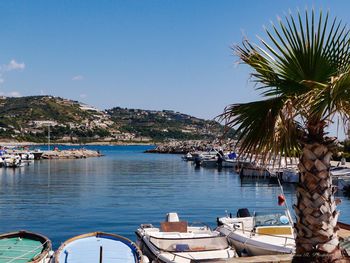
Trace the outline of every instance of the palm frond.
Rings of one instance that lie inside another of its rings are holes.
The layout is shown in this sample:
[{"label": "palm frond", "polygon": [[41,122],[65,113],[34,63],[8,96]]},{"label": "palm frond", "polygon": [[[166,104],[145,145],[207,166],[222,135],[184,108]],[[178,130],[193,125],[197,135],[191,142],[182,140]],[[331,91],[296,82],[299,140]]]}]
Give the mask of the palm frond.
[{"label": "palm frond", "polygon": [[293,101],[277,97],[261,101],[239,104],[233,104],[227,107],[224,112],[218,116],[220,121],[224,120],[227,127],[236,127],[239,145],[241,154],[248,153],[266,159],[274,155],[283,154],[287,156],[293,154],[301,148],[297,139],[302,131],[301,127],[295,119],[295,112],[293,108]]},{"label": "palm frond", "polygon": [[239,131],[238,140],[242,152],[267,155],[282,153],[290,154],[300,148],[299,141],[306,133],[319,133],[314,137],[323,138],[324,133],[323,129],[332,121],[332,116],[338,113],[346,123],[350,117],[350,32],[346,25],[335,18],[331,20],[328,12],[324,15],[321,10],[317,16],[313,9],[310,13],[306,10],[302,15],[299,11],[295,17],[290,14],[279,20],[277,24],[265,29],[267,35],[266,39],[259,38],[260,46],[245,39],[242,44],[233,47],[234,52],[243,62],[252,68],[252,80],[257,83],[256,87],[265,100],[248,103],[234,104],[227,107],[223,114],[219,115],[219,119],[225,121],[226,126],[235,128]]}]

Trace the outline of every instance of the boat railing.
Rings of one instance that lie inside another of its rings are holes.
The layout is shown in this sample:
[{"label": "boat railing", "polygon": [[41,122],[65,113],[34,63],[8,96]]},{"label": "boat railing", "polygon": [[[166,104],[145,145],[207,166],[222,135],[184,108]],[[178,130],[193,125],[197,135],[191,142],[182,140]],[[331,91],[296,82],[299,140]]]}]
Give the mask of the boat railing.
[{"label": "boat railing", "polygon": [[[240,221],[239,223],[241,223],[242,227],[243,233],[245,233],[245,230],[244,221]],[[236,226],[235,223],[234,226]]]},{"label": "boat railing", "polygon": [[[234,230],[230,232],[233,232],[237,230],[242,230],[242,233],[245,234],[245,230],[246,231],[244,226],[244,222],[240,220],[238,221],[236,221],[232,223],[232,226]],[[227,228],[231,228],[231,225],[227,223],[223,223],[223,225],[229,227]],[[243,225],[242,226],[242,228],[240,228],[239,224]],[[250,230],[249,232],[251,232]]]}]

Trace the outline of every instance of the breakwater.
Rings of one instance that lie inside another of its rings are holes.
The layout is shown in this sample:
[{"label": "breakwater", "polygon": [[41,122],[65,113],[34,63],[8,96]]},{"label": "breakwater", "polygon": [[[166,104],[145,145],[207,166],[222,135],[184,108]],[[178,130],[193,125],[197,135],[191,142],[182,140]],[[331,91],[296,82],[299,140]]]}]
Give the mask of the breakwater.
[{"label": "breakwater", "polygon": [[60,150],[48,151],[44,151],[41,157],[43,159],[77,159],[93,157],[99,157],[103,155],[98,151],[83,149],[71,149],[69,150]]},{"label": "breakwater", "polygon": [[168,141],[163,143],[157,144],[155,148],[145,151],[147,153],[162,153],[181,154],[185,154],[189,152],[204,151],[209,151],[213,149],[220,149],[220,148],[224,151],[234,151],[236,141],[229,139],[225,140],[216,140],[212,141],[200,140],[176,141]]}]

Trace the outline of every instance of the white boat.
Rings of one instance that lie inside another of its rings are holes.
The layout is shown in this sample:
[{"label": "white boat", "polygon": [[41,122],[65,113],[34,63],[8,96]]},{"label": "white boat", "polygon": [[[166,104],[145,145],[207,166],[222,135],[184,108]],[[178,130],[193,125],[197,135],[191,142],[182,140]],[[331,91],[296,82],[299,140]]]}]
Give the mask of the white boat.
[{"label": "white boat", "polygon": [[332,167],[330,170],[330,171],[333,177],[334,176],[350,176],[350,168],[345,167],[341,166],[339,167]]},{"label": "white boat", "polygon": [[182,159],[185,161],[194,161],[195,156],[199,156],[198,155],[197,153],[192,153],[188,152],[186,155],[182,156]]},{"label": "white boat", "polygon": [[220,262],[237,256],[233,248],[231,248],[225,236],[221,235],[218,231],[213,231],[207,225],[195,226],[188,226],[187,222],[179,220],[177,213],[167,213],[166,221],[161,223],[160,229],[149,224],[143,225],[136,231],[139,246],[143,253],[150,259],[152,263],[172,263],[215,262]]},{"label": "white boat", "polygon": [[213,168],[218,166],[218,162],[217,158],[213,157],[215,158],[207,159],[202,159],[201,162],[201,166],[208,168]]},{"label": "white boat", "polygon": [[16,168],[16,167],[20,167],[24,166],[24,163],[22,161],[20,156],[18,155],[14,155],[10,154],[12,155],[4,155],[3,158],[3,162],[5,167]]},{"label": "white boat", "polygon": [[118,235],[111,234],[100,232],[91,233],[80,235],[72,238],[64,242],[55,253],[55,263],[90,263],[103,262],[107,263],[109,262],[120,263],[144,263],[148,262],[148,258],[144,257],[139,249],[133,242],[126,238]]},{"label": "white boat", "polygon": [[233,159],[229,159],[225,158],[224,160],[223,158],[222,164],[221,164],[223,168],[233,168],[237,167],[238,164],[237,160]]},{"label": "white boat", "polygon": [[299,182],[300,174],[299,170],[295,167],[293,167],[287,168],[289,167],[282,169],[282,181],[285,183],[297,183]]},{"label": "white boat", "polygon": [[267,168],[258,166],[250,165],[251,166],[246,166],[241,168],[239,173],[242,178],[248,177],[253,178],[262,178],[267,179],[271,177],[271,173],[270,172]]},{"label": "white boat", "polygon": [[350,186],[350,168],[344,167],[345,166],[340,166],[338,167],[332,167],[330,171],[332,176],[332,184],[336,186],[337,186],[338,190],[343,190]]},{"label": "white boat", "polygon": [[283,183],[298,183],[299,181],[300,173],[297,167],[288,167],[284,168],[273,168],[269,170],[271,177],[279,178]]},{"label": "white boat", "polygon": [[295,253],[295,242],[292,222],[288,210],[271,213],[255,213],[252,217],[247,209],[240,209],[237,214],[237,217],[233,218],[226,216],[227,217],[218,218],[218,227],[216,230],[228,237],[229,242],[234,246],[238,254],[246,254],[252,256],[282,254],[290,254]]}]

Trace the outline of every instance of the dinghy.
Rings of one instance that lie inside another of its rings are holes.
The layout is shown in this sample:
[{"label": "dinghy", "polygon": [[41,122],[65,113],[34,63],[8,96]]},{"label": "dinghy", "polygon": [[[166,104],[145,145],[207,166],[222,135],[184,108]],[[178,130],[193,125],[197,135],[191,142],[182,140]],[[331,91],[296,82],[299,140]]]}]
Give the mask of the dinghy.
[{"label": "dinghy", "polygon": [[138,239],[138,243],[143,253],[154,263],[172,263],[215,262],[221,262],[236,256],[234,249],[230,247],[226,238],[218,232],[211,230],[207,225],[193,226],[188,226],[186,221],[180,221],[177,213],[168,213],[165,222],[162,222],[160,228],[154,227],[150,224],[145,224],[140,226],[136,233]]},{"label": "dinghy", "polygon": [[94,232],[73,237],[62,244],[55,253],[55,263],[111,263],[109,262],[118,263],[145,263],[149,260],[145,260],[140,250],[133,242],[126,238],[118,235],[111,234],[100,232]]},{"label": "dinghy", "polygon": [[52,254],[53,254],[52,249],[51,241],[47,238],[39,234],[23,231],[8,233],[0,235],[0,262],[23,263],[46,263],[50,262]]},{"label": "dinghy", "polygon": [[252,217],[247,208],[237,210],[237,217],[233,218],[229,216],[218,218],[218,227],[216,230],[226,236],[231,244],[235,247],[236,251],[240,254],[247,254],[250,256],[271,255],[278,254],[291,254],[295,253],[295,245],[293,225],[289,212],[286,210],[271,212],[255,213]]}]

